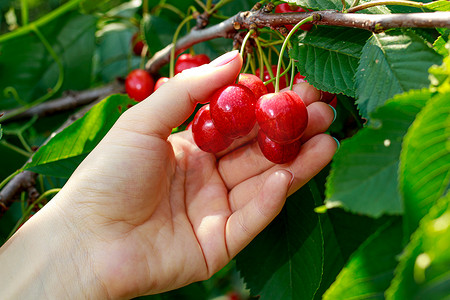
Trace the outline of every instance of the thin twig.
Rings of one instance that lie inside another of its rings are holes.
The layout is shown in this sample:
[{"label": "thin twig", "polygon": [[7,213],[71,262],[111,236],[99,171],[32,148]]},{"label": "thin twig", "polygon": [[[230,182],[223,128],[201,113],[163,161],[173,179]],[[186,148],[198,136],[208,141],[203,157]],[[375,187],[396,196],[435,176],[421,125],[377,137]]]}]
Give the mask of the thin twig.
[{"label": "thin twig", "polygon": [[[0,192],[0,207],[6,208],[9,207],[19,193],[32,187],[35,185],[37,174],[31,171],[25,170],[12,177],[12,178],[4,187]],[[45,145],[57,134],[66,128],[74,122],[84,116],[94,105],[98,103],[102,99],[98,99],[82,108],[81,110],[74,114],[63,124],[54,132],[47,139],[41,146],[41,147]],[[32,161],[32,156],[27,162]],[[2,213],[0,209],[0,218]]]},{"label": "thin twig", "polygon": [[[104,86],[84,91],[70,91],[61,97],[41,104],[31,108],[20,114],[10,118],[5,121],[12,121],[20,119],[29,118],[36,116],[42,117],[64,111],[70,110],[90,103],[100,98],[103,98],[115,93],[123,92],[123,84],[116,82],[114,82]],[[12,111],[5,111],[4,116],[6,117]],[[2,119],[0,121],[5,124]]]},{"label": "thin twig", "polygon": [[[320,20],[310,22],[319,25],[324,25],[357,28],[378,33],[393,28],[433,28],[437,27],[446,28],[450,28],[450,12],[411,13],[401,14],[388,14],[384,15],[370,14],[359,14],[341,13],[334,10],[297,13],[281,14],[265,13],[261,10],[256,11],[251,11],[241,12],[226,20],[213,26],[200,30],[194,30],[178,40],[175,47],[177,52],[182,51],[196,44],[206,41],[218,38],[232,38],[237,30],[254,28],[255,24],[258,28],[266,27],[275,29],[287,24],[296,24],[301,20],[314,14],[320,15]],[[160,68],[169,62],[171,50],[173,46],[172,44],[157,52],[147,63],[146,68],[151,74],[156,74]]]}]

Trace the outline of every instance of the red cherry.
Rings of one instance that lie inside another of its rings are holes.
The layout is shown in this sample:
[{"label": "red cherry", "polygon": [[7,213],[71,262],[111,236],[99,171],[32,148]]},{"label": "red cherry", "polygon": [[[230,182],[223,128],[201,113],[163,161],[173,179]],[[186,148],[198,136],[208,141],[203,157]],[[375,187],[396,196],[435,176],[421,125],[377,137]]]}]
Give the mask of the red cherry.
[{"label": "red cherry", "polygon": [[126,78],[125,85],[126,91],[129,97],[139,102],[147,98],[153,91],[154,85],[154,81],[152,77],[144,70],[140,69],[136,69],[131,71]]},{"label": "red cherry", "polygon": [[169,79],[168,77],[162,77],[158,79],[155,85],[154,89],[155,91],[162,85],[166,83]]},{"label": "red cherry", "polygon": [[218,131],[223,135],[229,138],[236,138],[247,135],[252,129],[256,123],[255,110],[256,98],[250,89],[240,84],[231,84],[216,91],[211,98],[210,104],[211,110],[211,117]]},{"label": "red cherry", "polygon": [[298,94],[292,91],[285,91],[283,92],[267,94],[258,99],[255,110],[256,118],[261,130],[272,140],[278,143],[284,144],[293,142],[301,137],[308,124],[308,113],[304,103]]},{"label": "red cherry", "polygon": [[209,105],[205,105],[197,112],[194,118],[192,125],[192,132],[193,138],[198,147],[202,150],[206,152],[217,153],[226,149],[231,144],[233,140],[223,136],[216,128],[211,118]]},{"label": "red cherry", "polygon": [[298,73],[294,76],[293,83],[294,84],[295,84],[303,82],[308,82],[305,80],[305,76],[304,76],[299,73]]},{"label": "red cherry", "polygon": [[263,82],[262,82],[258,76],[251,74],[242,73],[239,77],[238,84],[244,85],[245,86],[251,90],[255,96],[256,100],[257,99],[263,95],[268,93],[267,89]]},{"label": "red cherry", "polygon": [[132,36],[131,43],[134,55],[141,56],[144,47],[144,43],[141,37],[139,31]]},{"label": "red cherry", "polygon": [[[288,86],[287,85],[286,77],[281,75],[279,83],[279,88],[282,89]],[[269,93],[274,93],[275,89],[275,81],[267,85],[266,86],[266,87]],[[271,78],[269,73],[267,69],[264,66],[263,80],[266,81],[270,80]],[[276,65],[272,65],[271,68],[274,75],[275,77],[276,75],[277,67]],[[260,78],[260,71],[258,68],[255,72],[255,75]],[[284,71],[281,67],[280,74]]]},{"label": "red cherry", "polygon": [[269,138],[267,136],[262,130],[259,130],[257,140],[258,138],[258,144],[264,156],[270,161],[277,164],[281,164],[289,162],[295,159],[300,151],[301,145],[301,141],[297,140],[291,143],[285,144],[281,144],[275,142]]},{"label": "red cherry", "polygon": [[329,103],[334,99],[335,95],[336,94],[328,93],[330,92],[321,91],[321,97],[320,101],[327,103]]},{"label": "red cherry", "polygon": [[[286,13],[299,12],[303,12],[312,11],[310,10],[306,10],[301,7],[294,4],[287,3],[283,3],[278,5],[277,5],[275,9],[275,13]],[[306,31],[310,31],[313,26],[313,24],[309,23],[307,23],[300,26],[299,29]],[[295,26],[291,25],[285,25],[285,27],[289,30],[293,30],[291,29]]]},{"label": "red cherry", "polygon": [[200,66],[206,64],[208,64],[210,61],[209,57],[205,54],[200,54],[192,56],[191,54],[187,53],[188,54],[183,54],[179,56],[175,64],[175,74],[177,74],[183,71],[184,70]]},{"label": "red cherry", "polygon": [[336,109],[337,103],[337,96],[334,96],[334,97],[328,104]]}]

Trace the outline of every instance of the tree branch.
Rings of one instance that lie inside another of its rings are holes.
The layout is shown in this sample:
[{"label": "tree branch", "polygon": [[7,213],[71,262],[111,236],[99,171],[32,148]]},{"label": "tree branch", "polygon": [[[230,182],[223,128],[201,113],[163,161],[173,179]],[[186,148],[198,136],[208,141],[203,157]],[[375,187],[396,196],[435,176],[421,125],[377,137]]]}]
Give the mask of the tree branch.
[{"label": "tree branch", "polygon": [[[305,18],[315,14],[320,15],[320,19],[311,23],[322,25],[358,28],[371,31],[377,33],[393,28],[432,28],[437,27],[450,28],[450,12],[415,13],[378,15],[374,14],[357,14],[341,13],[333,10],[299,13],[291,13],[281,14],[267,13],[262,10],[252,11],[241,12],[226,20],[216,25],[200,30],[194,30],[177,41],[176,46],[176,52],[182,51],[196,44],[217,38],[232,38],[239,29],[249,29],[255,27],[261,28],[266,27],[274,29],[287,24],[295,24]],[[157,73],[161,67],[168,63],[170,59],[170,52],[173,45],[171,44],[166,47],[155,54],[146,64],[146,70],[153,74]]]},{"label": "tree branch", "polygon": [[[37,175],[36,173],[26,170],[13,177],[4,187],[0,192],[0,209],[0,217],[5,210],[9,207],[19,193],[25,190],[30,189],[34,187]],[[103,99],[99,97],[99,98],[95,100],[81,109],[81,110],[69,117],[67,121],[60,126],[57,130],[53,132],[41,146],[41,147],[45,145],[57,134],[63,130],[74,122],[82,117],[97,103]],[[26,163],[30,162],[33,158],[31,157]]]},{"label": "tree branch", "polygon": [[14,112],[14,110],[4,111],[4,117],[0,121],[5,122],[32,117],[36,115],[41,117],[72,109],[91,103],[99,98],[103,98],[112,94],[122,92],[124,91],[123,84],[116,82],[109,83],[111,84],[100,87],[84,91],[69,91],[63,96],[59,98],[45,102],[39,105],[33,107],[22,113],[12,117],[8,118],[8,114]]}]

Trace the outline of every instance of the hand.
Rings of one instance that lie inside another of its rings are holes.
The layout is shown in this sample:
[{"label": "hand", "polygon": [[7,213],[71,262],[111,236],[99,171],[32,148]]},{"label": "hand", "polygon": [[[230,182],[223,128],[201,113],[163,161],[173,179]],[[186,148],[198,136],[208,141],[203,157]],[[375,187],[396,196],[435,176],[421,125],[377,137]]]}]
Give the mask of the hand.
[{"label": "hand", "polygon": [[275,165],[264,158],[254,140],[255,133],[234,143],[229,149],[216,155],[201,151],[194,143],[190,130],[171,135],[172,128],[179,126],[193,112],[197,102],[205,103],[215,90],[234,81],[243,63],[237,52],[230,52],[207,65],[185,71],[166,83],[147,99],[125,112],[103,140],[77,169],[60,193],[32,221],[59,216],[58,222],[80,247],[73,256],[77,271],[73,273],[83,277],[85,272],[92,274],[94,278],[86,284],[95,284],[102,297],[123,298],[171,290],[199,280],[207,279],[224,266],[258,234],[280,211],[288,194],[293,193],[330,162],[337,145],[331,137],[323,133],[333,121],[333,110],[327,105],[318,101],[320,93],[306,83],[299,84],[294,89],[307,103],[310,121],[303,139],[304,143],[297,159],[287,165]]}]

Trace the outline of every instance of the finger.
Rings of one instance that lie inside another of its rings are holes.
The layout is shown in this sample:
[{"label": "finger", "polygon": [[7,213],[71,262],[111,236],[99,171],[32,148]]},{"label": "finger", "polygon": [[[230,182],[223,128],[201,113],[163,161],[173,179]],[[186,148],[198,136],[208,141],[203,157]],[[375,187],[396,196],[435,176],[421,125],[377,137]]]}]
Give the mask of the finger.
[{"label": "finger", "polygon": [[[218,169],[221,176],[228,189],[232,189],[236,185],[245,180],[259,174],[272,167],[274,164],[265,158],[260,150],[257,142],[254,141],[244,147],[239,148],[234,151],[230,152],[219,160]],[[302,141],[305,142],[314,136],[321,133],[325,132],[332,122],[334,118],[334,110],[326,104],[321,102],[316,102],[311,104],[307,107],[308,113],[308,125],[302,138]]]},{"label": "finger", "polygon": [[[303,101],[305,104],[307,106],[314,102],[320,101],[321,94],[320,91],[308,83],[307,82],[304,82],[293,85],[293,91],[297,93]],[[280,91],[285,91],[289,90],[289,87],[285,88]]]},{"label": "finger", "polygon": [[321,134],[315,136],[303,145],[297,158],[291,163],[280,165],[275,165],[260,174],[250,178],[237,185],[230,191],[229,196],[230,207],[232,211],[238,210],[245,206],[249,200],[258,195],[259,190],[258,186],[263,182],[274,172],[278,170],[288,170],[294,174],[293,182],[289,190],[289,195],[293,193],[305,184],[330,162],[337,149],[337,144],[333,138],[326,134]]},{"label": "finger", "polygon": [[210,63],[196,68],[186,70],[176,76],[163,85],[149,97],[126,112],[120,120],[120,126],[148,135],[155,135],[165,139],[171,134],[172,129],[183,123],[193,112],[197,102],[204,103],[208,101],[210,96],[218,89],[224,85],[233,83],[237,76],[242,66],[242,59],[237,50],[223,55]]},{"label": "finger", "polygon": [[258,193],[254,195],[248,203],[232,213],[227,222],[225,230],[228,254],[230,259],[236,255],[240,251],[260,232],[273,220],[283,207],[292,177],[292,174],[284,170],[279,170],[269,175],[261,186],[259,186]]}]

